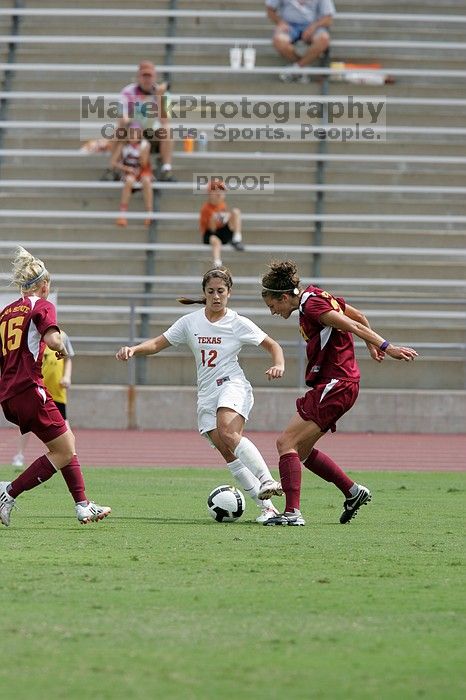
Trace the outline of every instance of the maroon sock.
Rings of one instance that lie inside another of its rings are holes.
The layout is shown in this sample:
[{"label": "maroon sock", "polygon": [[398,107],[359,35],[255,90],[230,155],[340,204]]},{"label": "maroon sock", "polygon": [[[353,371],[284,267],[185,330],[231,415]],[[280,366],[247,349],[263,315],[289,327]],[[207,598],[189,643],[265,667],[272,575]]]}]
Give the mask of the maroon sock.
[{"label": "maroon sock", "polygon": [[25,491],[32,489],[51,478],[56,472],[56,470],[47,457],[44,455],[37,459],[16,478],[10,485],[8,491],[11,496],[15,498]]},{"label": "maroon sock", "polygon": [[61,472],[69,490],[76,503],[87,501],[85,490],[84,480],[79,461],[75,454],[70,462],[70,463],[61,470]]},{"label": "maroon sock", "polygon": [[300,509],[301,474],[302,470],[301,463],[296,452],[289,452],[279,458],[279,470],[281,482],[286,498],[285,512],[290,512],[296,509]]},{"label": "maroon sock", "polygon": [[323,479],[334,484],[341,490],[346,497],[350,497],[350,488],[355,484],[336,463],[328,456],[317,449],[313,448],[310,454],[304,463],[305,467]]}]

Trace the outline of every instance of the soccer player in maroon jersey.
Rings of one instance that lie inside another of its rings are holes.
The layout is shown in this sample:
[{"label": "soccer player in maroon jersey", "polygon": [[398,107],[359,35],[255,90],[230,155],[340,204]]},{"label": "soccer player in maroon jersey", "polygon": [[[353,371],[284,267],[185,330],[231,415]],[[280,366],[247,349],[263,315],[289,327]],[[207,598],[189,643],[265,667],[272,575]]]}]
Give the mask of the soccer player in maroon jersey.
[{"label": "soccer player in maroon jersey", "polygon": [[75,502],[76,515],[79,522],[84,524],[102,519],[111,513],[111,508],[87,501],[83,476],[75,450],[74,435],[68,427],[49,393],[44,386],[41,372],[42,358],[46,346],[55,351],[58,359],[65,358],[67,354],[57,323],[55,306],[47,300],[50,289],[50,276],[43,262],[33,256],[22,247],[18,247],[14,261],[12,282],[20,289],[21,297],[6,306],[0,314],[0,403],[6,418],[20,427],[21,433],[32,432],[47,446],[48,452],[37,459],[12,482],[0,481],[0,521],[8,527],[12,508],[18,495],[46,481],[60,470]]},{"label": "soccer player in maroon jersey", "polygon": [[[414,360],[418,353],[412,348],[395,346],[372,330],[367,319],[360,311],[346,303],[343,298],[337,298],[313,285],[301,289],[296,265],[293,261],[272,262],[262,280],[262,296],[271,313],[287,319],[295,311],[299,311],[300,331],[306,343],[307,363],[305,381],[310,390],[296,402],[297,412],[277,440],[281,484],[286,496],[285,512],[267,521],[263,525],[305,525],[300,509],[301,464],[325,480],[334,483],[345,495],[344,508],[339,523],[348,523],[355,515],[360,507],[372,500],[369,489],[352,481],[342,469],[328,456],[313,447],[327,430],[335,431],[337,420],[352,407],[358,395],[360,375],[354,352],[353,334],[364,340],[372,358],[380,363],[386,354],[395,359],[409,361]],[[262,491],[261,497],[272,497],[274,491]]]}]

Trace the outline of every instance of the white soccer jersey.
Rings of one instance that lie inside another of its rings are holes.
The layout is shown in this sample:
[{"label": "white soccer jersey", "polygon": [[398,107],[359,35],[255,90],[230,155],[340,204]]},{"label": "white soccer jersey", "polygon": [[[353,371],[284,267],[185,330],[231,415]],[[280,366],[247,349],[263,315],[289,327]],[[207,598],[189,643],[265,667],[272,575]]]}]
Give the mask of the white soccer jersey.
[{"label": "white soccer jersey", "polygon": [[236,357],[244,344],[259,346],[268,335],[248,318],[239,315],[234,311],[228,309],[224,317],[216,322],[210,322],[206,317],[204,308],[192,313],[188,314],[180,318],[163,334],[169,343],[174,346],[185,344],[189,346],[195,358],[197,371],[198,395],[206,395],[226,377],[230,379],[237,378],[247,381]]}]

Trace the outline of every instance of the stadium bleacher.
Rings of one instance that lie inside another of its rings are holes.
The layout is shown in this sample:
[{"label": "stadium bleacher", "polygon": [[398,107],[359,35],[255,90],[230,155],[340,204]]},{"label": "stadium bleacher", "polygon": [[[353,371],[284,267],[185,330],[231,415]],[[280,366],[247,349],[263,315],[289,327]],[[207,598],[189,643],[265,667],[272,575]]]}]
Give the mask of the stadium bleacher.
[{"label": "stadium bleacher", "polygon": [[[219,1],[137,2],[137,11],[116,0],[104,12],[84,0],[71,3],[28,0],[20,8],[11,0],[0,11],[0,34],[7,48],[0,55],[1,88],[0,151],[0,189],[2,196],[0,259],[0,285],[5,285],[12,240],[26,244],[47,261],[59,291],[60,317],[77,350],[75,384],[125,384],[127,370],[109,359],[115,347],[129,335],[132,322],[136,337],[159,334],[181,312],[173,304],[176,294],[195,292],[208,265],[209,250],[199,244],[196,220],[201,198],[192,193],[192,173],[273,173],[275,193],[229,197],[243,209],[246,254],[227,251],[224,258],[235,279],[234,307],[248,312],[265,330],[286,343],[290,366],[283,386],[298,387],[302,363],[294,318],[288,324],[269,317],[260,303],[258,282],[268,259],[289,255],[299,260],[302,276],[347,296],[367,312],[377,330],[394,341],[418,346],[422,354],[413,371],[400,373],[392,362],[378,368],[358,349],[364,387],[382,391],[395,388],[443,391],[464,389],[466,336],[465,325],[465,209],[466,175],[464,35],[466,16],[459,1],[449,0],[441,6],[429,0],[391,3],[387,14],[386,3],[338,0],[330,60],[380,64],[395,80],[394,85],[367,86],[329,79],[324,96],[317,80],[307,85],[283,84],[277,79],[282,63],[270,43],[271,29],[259,0],[230,3]],[[170,74],[172,97],[205,95],[218,102],[236,98],[327,101],[346,95],[387,97],[387,140],[343,143],[335,141],[278,143],[272,141],[214,142],[210,124],[195,117],[191,120],[209,134],[208,152],[184,153],[181,142],[175,145],[174,166],[179,183],[158,185],[160,207],[149,235],[142,225],[143,213],[140,197],[132,201],[129,227],[123,232],[115,226],[119,184],[97,181],[107,163],[106,156],[80,154],[79,95],[113,95],[133,78],[138,61],[147,57],[154,61],[162,74]],[[139,382],[190,385],[193,375],[190,356],[172,352],[138,368]],[[257,48],[257,68],[232,72],[228,64],[228,48],[238,42]],[[245,352],[245,367],[255,385],[265,386],[262,354]],[[310,68],[309,75],[329,75],[330,68]]]}]

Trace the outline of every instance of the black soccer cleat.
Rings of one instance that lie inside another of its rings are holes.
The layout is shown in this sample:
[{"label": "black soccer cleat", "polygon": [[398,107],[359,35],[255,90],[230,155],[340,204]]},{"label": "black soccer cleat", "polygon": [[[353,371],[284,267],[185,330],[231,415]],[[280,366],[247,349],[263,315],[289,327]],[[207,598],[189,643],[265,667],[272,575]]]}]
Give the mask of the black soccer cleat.
[{"label": "black soccer cleat", "polygon": [[372,497],[371,492],[365,486],[359,486],[359,490],[356,496],[355,496],[344,501],[344,510],[340,518],[340,523],[345,524],[351,521],[351,520],[356,514],[359,508],[363,505],[371,501]]}]

